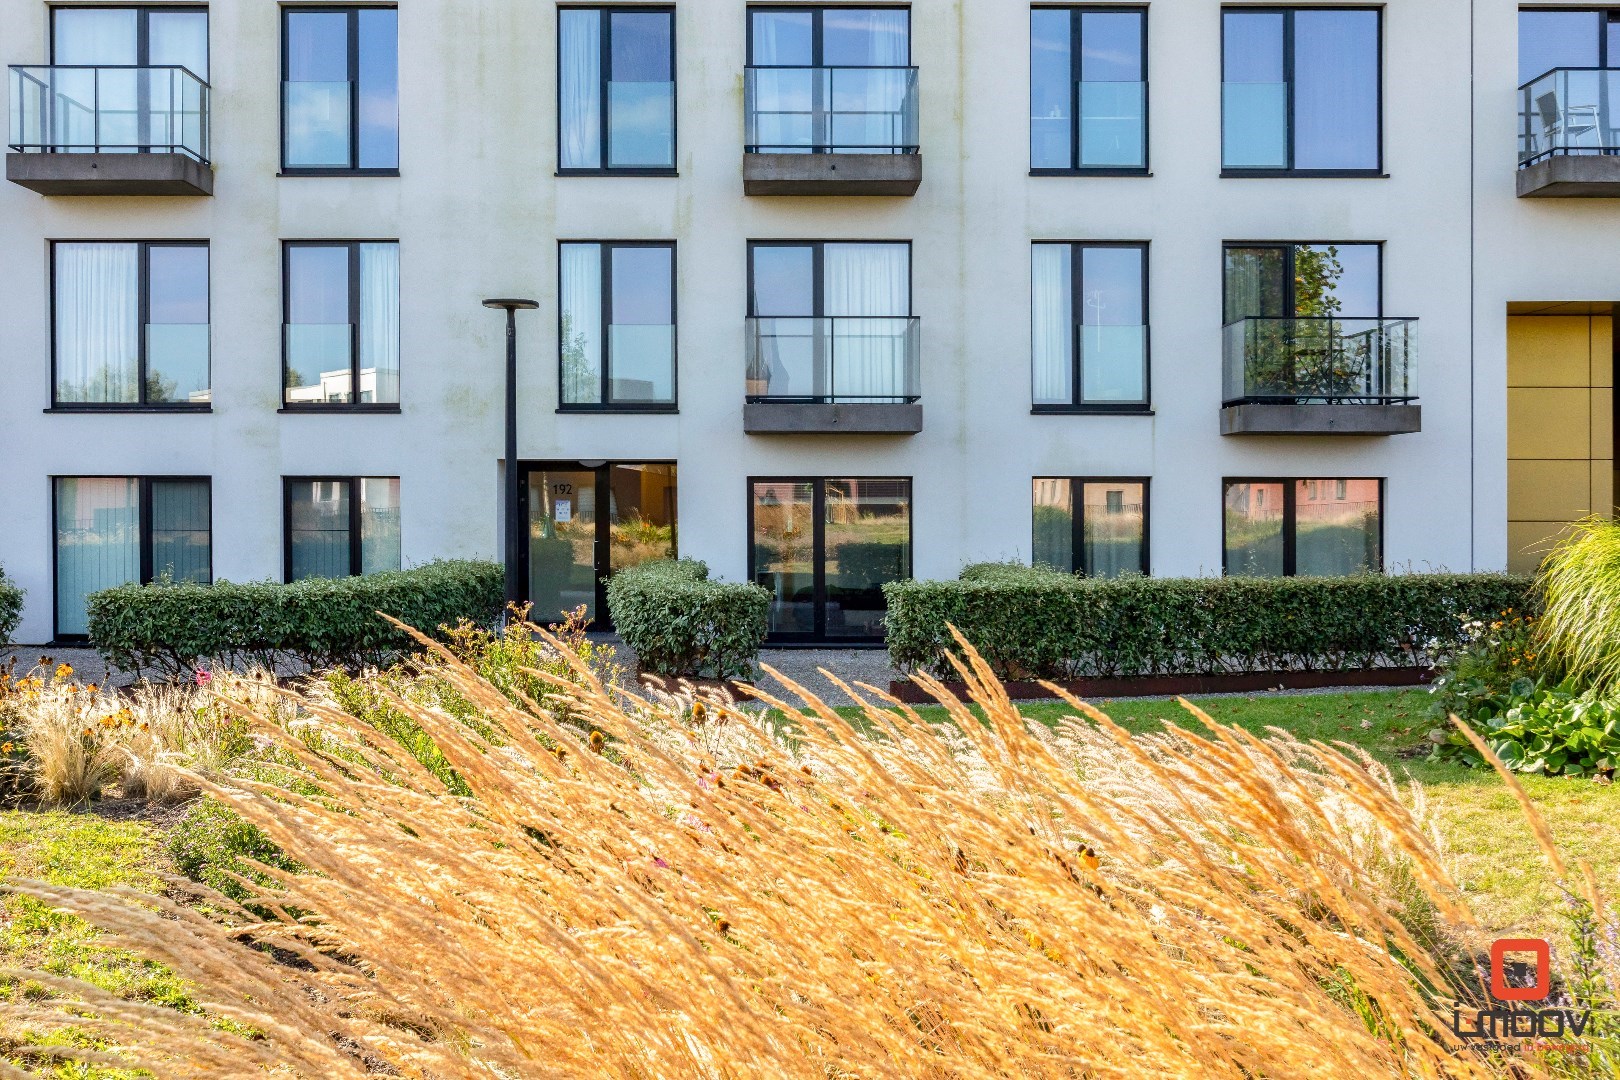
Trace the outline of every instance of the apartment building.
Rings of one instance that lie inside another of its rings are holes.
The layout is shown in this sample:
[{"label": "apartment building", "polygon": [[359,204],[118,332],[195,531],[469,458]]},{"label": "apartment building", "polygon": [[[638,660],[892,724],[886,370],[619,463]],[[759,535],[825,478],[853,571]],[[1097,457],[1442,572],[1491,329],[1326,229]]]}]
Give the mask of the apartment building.
[{"label": "apartment building", "polygon": [[[1620,229],[1620,9],[1523,6],[1507,0],[1391,0],[1387,4],[1025,3],[997,0],[776,4],[715,0],[599,5],[481,0],[306,5],[259,0],[89,5],[0,0],[9,69],[7,179],[0,189],[0,562],[28,591],[21,641],[83,635],[86,593],[128,580],[280,580],[370,572],[445,557],[501,557],[506,514],[520,517],[519,576],[540,617],[582,604],[606,625],[602,579],[625,564],[678,552],[771,589],[776,640],[866,642],[881,635],[881,582],[904,576],[952,576],[970,560],[1031,559],[1095,575],[1310,574],[1523,568],[1564,522],[1615,509],[1613,382]],[[518,499],[504,495],[505,315],[482,302],[507,296],[538,303],[515,313]]]}]

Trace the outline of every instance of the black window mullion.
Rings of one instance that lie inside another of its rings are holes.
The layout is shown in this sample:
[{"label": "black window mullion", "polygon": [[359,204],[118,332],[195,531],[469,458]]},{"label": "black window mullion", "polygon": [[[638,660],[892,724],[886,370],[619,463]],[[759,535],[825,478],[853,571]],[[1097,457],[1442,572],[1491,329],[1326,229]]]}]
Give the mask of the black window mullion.
[{"label": "black window mullion", "polygon": [[358,576],[362,574],[361,516],[361,494],[363,485],[359,477],[351,477],[344,481],[348,484],[350,569],[351,576]]},{"label": "black window mullion", "polygon": [[606,9],[598,9],[599,33],[599,164],[605,170],[612,168],[609,156],[610,135],[609,108],[611,77],[611,22],[612,12]]},{"label": "black window mullion", "polygon": [[361,401],[361,332],[360,301],[361,293],[359,243],[346,244],[348,251],[349,281],[348,313],[350,324],[351,352],[351,385],[349,405],[358,405]]},{"label": "black window mullion", "polygon": [[1076,8],[1069,9],[1071,46],[1070,94],[1071,100],[1071,167],[1077,170],[1081,167],[1082,158],[1081,143],[1081,103],[1080,86],[1083,62],[1083,12]]},{"label": "black window mullion", "polygon": [[1283,73],[1285,85],[1286,107],[1286,168],[1290,170],[1295,169],[1295,96],[1294,73],[1294,49],[1295,13],[1293,9],[1285,9],[1283,13]]},{"label": "black window mullion", "polygon": [[347,56],[349,83],[349,103],[350,169],[359,169],[359,48],[358,44],[360,10],[352,7],[347,14],[348,33]]},{"label": "black window mullion", "polygon": [[1084,557],[1084,531],[1083,514],[1085,483],[1079,478],[1069,479],[1071,506],[1071,572],[1083,573],[1087,577],[1091,577],[1091,570]]},{"label": "black window mullion", "polygon": [[599,401],[603,404],[611,404],[611,379],[610,368],[612,363],[611,326],[613,272],[612,267],[612,254],[616,245],[603,243],[599,245],[600,255],[599,259],[601,278],[600,294],[601,298],[599,316],[600,320],[601,352]]},{"label": "black window mullion", "polygon": [[[833,328],[826,324],[825,305],[825,241],[816,241],[810,245],[812,253],[812,339],[817,355],[824,347],[827,351],[826,364],[815,364],[813,353],[812,392],[817,401],[829,400],[834,387],[833,370],[836,359],[832,354],[833,344],[836,338]],[[820,13],[816,13],[817,39],[819,43]]]},{"label": "black window mullion", "polygon": [[1283,503],[1283,574],[1287,577],[1296,576],[1296,548],[1297,534],[1296,525],[1297,503],[1296,494],[1297,482],[1292,479],[1283,479],[1281,483]]}]

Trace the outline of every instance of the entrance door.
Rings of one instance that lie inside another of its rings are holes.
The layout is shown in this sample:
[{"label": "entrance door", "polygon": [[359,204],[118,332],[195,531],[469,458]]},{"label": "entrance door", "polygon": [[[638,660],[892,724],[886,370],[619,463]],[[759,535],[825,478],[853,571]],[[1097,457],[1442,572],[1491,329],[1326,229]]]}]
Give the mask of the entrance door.
[{"label": "entrance door", "polygon": [[751,481],[751,579],[771,592],[770,631],[775,640],[881,640],[885,604],[881,589],[885,582],[905,579],[911,575],[911,480],[900,478],[762,478]]},{"label": "entrance door", "polygon": [[566,614],[580,608],[596,630],[612,628],[605,595],[606,579],[614,572],[639,563],[676,557],[676,466],[668,463],[610,463],[586,465],[572,462],[529,466],[524,489],[528,522],[524,571],[533,620],[543,623],[559,622]]}]

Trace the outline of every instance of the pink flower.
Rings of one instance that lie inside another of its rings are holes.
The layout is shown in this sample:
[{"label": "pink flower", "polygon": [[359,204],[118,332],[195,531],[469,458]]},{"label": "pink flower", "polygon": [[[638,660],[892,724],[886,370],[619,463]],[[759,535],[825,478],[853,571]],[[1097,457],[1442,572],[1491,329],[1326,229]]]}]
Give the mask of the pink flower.
[{"label": "pink flower", "polygon": [[208,670],[200,669],[195,672],[195,679],[196,685],[200,687],[206,686],[211,682],[212,676]]},{"label": "pink flower", "polygon": [[668,863],[660,857],[654,856],[652,861],[657,868],[664,869],[668,869]]}]

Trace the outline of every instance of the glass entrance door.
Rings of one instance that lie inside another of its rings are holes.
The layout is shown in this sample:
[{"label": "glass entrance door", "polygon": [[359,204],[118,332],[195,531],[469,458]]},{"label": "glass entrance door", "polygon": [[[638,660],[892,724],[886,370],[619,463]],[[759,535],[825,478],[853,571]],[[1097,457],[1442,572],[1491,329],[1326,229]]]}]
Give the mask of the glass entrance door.
[{"label": "glass entrance door", "polygon": [[648,561],[676,558],[676,465],[664,463],[617,463],[587,466],[572,462],[529,466],[524,489],[528,522],[524,572],[533,621],[552,624],[580,607],[595,629],[611,629],[605,590],[606,579],[616,571]]}]

